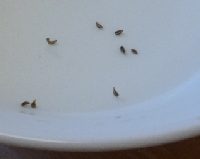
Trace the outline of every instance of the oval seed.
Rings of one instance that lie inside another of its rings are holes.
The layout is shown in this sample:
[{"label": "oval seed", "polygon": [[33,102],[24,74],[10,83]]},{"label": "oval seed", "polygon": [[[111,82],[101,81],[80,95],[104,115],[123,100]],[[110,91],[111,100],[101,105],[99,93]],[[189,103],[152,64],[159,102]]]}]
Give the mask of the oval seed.
[{"label": "oval seed", "polygon": [[135,49],[131,49],[131,52],[134,54],[138,54],[138,51]]},{"label": "oval seed", "polygon": [[37,107],[36,100],[34,100],[31,104],[31,108],[36,108]]},{"label": "oval seed", "polygon": [[115,32],[115,36],[116,34],[117,36],[122,34],[123,32],[123,30],[118,30]]},{"label": "oval seed", "polygon": [[126,52],[126,51],[124,47],[122,46],[121,45],[120,50],[124,55]]},{"label": "oval seed", "polygon": [[103,29],[103,25],[102,25],[98,22],[96,22],[96,27],[100,29]]},{"label": "oval seed", "polygon": [[119,95],[119,94],[116,90],[114,86],[113,88],[113,95],[116,97],[120,96]]},{"label": "oval seed", "polygon": [[25,101],[21,103],[21,106],[24,107],[29,104],[31,103],[27,101]]},{"label": "oval seed", "polygon": [[53,45],[57,43],[57,40],[50,40],[50,38],[46,38],[46,40],[49,45]]}]

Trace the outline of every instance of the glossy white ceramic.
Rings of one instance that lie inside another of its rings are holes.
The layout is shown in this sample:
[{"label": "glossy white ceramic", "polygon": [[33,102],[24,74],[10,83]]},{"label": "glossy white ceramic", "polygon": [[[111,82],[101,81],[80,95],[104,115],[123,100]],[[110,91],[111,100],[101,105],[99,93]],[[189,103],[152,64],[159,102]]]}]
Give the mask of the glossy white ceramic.
[{"label": "glossy white ceramic", "polygon": [[[150,1],[142,0],[109,0],[16,0],[1,0],[0,5],[0,138],[1,143],[13,144],[20,146],[62,150],[97,150],[120,149],[131,147],[141,147],[168,142],[198,134],[200,129],[200,69],[200,28],[200,0],[183,0],[179,1],[167,0],[154,0]],[[37,109],[25,108],[21,107],[20,103],[25,100],[33,100],[37,98]],[[46,37],[59,40],[57,44],[53,46],[47,45]],[[113,96],[112,91],[115,86],[120,95],[117,99]],[[122,44],[127,50],[126,56],[122,54],[119,49]],[[119,29],[123,29],[124,33],[118,37],[113,33]],[[96,20],[104,26],[103,30],[96,29]],[[136,48],[140,54],[134,56],[129,49]]]}]

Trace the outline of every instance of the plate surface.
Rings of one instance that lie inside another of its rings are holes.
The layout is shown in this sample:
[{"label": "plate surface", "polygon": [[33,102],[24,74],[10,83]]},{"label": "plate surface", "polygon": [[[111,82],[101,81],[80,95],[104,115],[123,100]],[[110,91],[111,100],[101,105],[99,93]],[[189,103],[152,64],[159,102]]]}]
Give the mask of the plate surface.
[{"label": "plate surface", "polygon": [[[148,2],[144,0],[128,0],[120,1],[112,0],[108,1],[88,0],[36,0],[32,1],[22,0],[0,1],[0,113],[0,142],[24,146],[63,150],[97,150],[120,149],[131,147],[141,147],[170,141],[194,135],[200,133],[200,97],[200,44],[200,24],[199,20],[200,14],[200,4],[198,0],[167,1],[153,0]],[[23,100],[37,100],[37,109],[23,108],[19,105]],[[57,44],[53,46],[47,45],[46,37],[59,40]],[[114,86],[120,94],[119,98],[114,97],[112,92]],[[119,29],[123,29],[124,33],[118,37],[113,33]],[[122,44],[128,52],[124,56],[119,49]],[[96,20],[104,26],[103,30],[96,29]],[[129,49],[138,49],[139,55],[133,55]]]}]

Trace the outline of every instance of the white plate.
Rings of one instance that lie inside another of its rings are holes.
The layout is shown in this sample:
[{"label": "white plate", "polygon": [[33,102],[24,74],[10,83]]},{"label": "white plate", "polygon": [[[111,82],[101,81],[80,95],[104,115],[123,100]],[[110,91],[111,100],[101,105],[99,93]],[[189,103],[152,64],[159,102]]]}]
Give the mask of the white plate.
[{"label": "white plate", "polygon": [[[120,149],[131,147],[140,147],[167,142],[198,134],[200,130],[200,100],[199,96],[200,92],[200,30],[200,24],[199,20],[200,14],[200,1],[196,0],[168,1],[154,0],[150,1],[140,0],[126,0],[122,1],[110,0],[41,0],[17,0],[0,1],[0,110],[0,141],[21,146],[63,150],[97,150]],[[37,99],[38,109],[23,108],[19,105],[22,101]],[[44,39],[48,37],[59,40],[56,46],[49,46]],[[113,33],[118,29],[124,29],[124,34],[117,38]],[[95,24],[97,20],[105,26],[103,30],[96,29]],[[128,50],[126,55],[121,54],[118,48],[122,45]],[[120,94],[119,98],[114,97],[112,92],[114,86]],[[135,48],[139,51],[139,55],[130,54],[130,48]]]}]

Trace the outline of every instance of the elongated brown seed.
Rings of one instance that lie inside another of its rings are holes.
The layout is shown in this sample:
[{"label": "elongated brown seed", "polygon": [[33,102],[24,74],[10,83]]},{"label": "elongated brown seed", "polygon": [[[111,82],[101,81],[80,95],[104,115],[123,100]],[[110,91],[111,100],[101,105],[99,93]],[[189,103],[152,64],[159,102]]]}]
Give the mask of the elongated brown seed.
[{"label": "elongated brown seed", "polygon": [[57,40],[50,40],[50,38],[46,38],[46,40],[49,45],[53,45],[57,43]]},{"label": "elongated brown seed", "polygon": [[121,45],[120,50],[124,55],[126,52],[126,51],[123,45],[122,47]]},{"label": "elongated brown seed", "polygon": [[98,22],[96,22],[96,27],[100,29],[103,29],[103,25],[102,25]]},{"label": "elongated brown seed", "polygon": [[122,34],[123,32],[123,30],[118,30],[115,32],[115,36],[116,34],[117,36]]},{"label": "elongated brown seed", "polygon": [[21,106],[24,107],[28,105],[29,104],[31,103],[29,101],[25,101],[21,103]]},{"label": "elongated brown seed", "polygon": [[36,108],[37,107],[36,100],[33,100],[32,104],[31,102],[31,108]]},{"label": "elongated brown seed", "polygon": [[113,95],[116,97],[120,96],[119,95],[119,94],[116,90],[114,86],[113,88]]},{"label": "elongated brown seed", "polygon": [[131,49],[131,52],[134,54],[138,54],[138,51],[135,49]]}]

